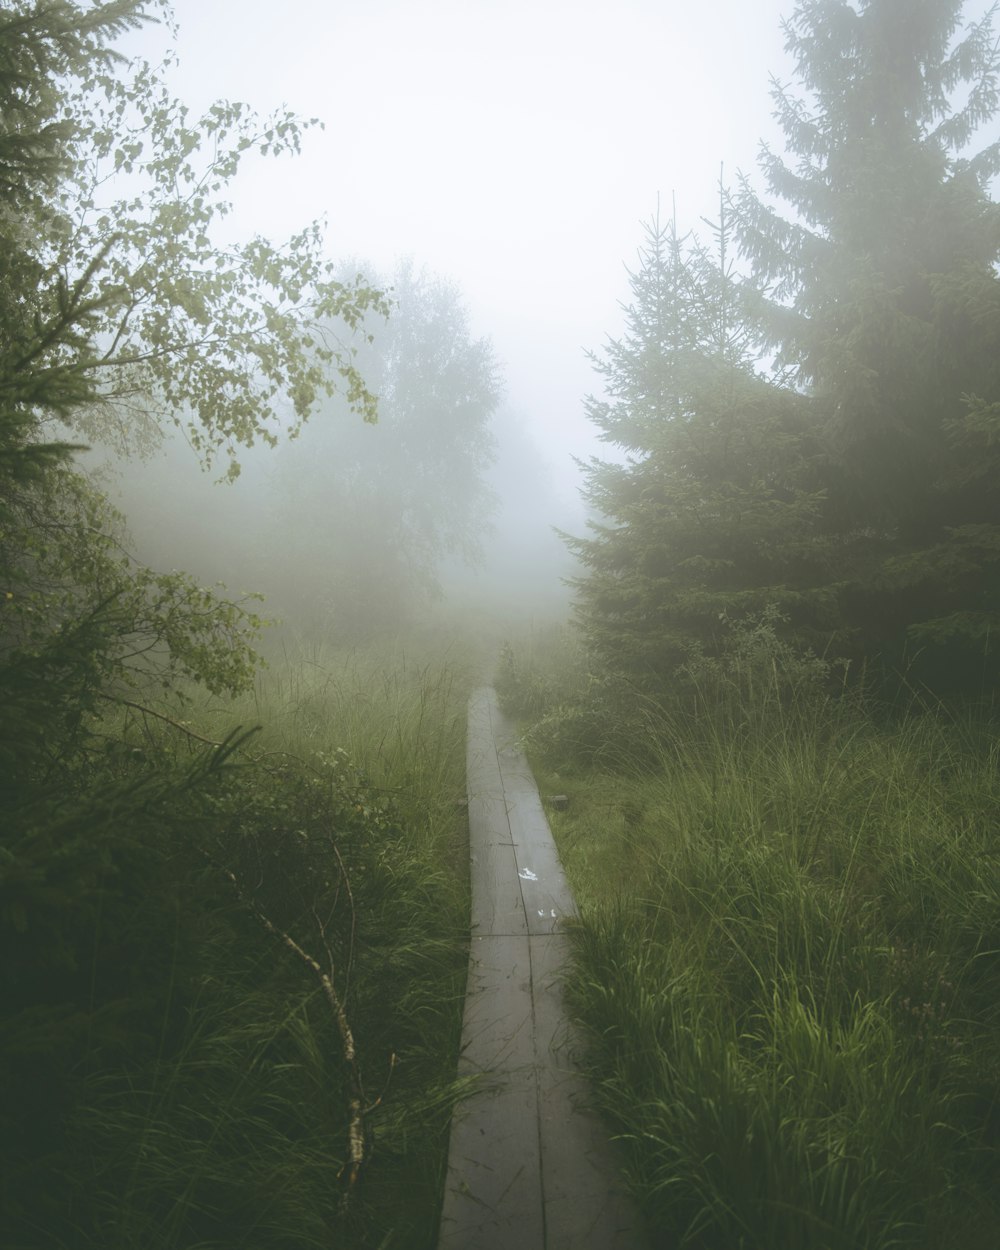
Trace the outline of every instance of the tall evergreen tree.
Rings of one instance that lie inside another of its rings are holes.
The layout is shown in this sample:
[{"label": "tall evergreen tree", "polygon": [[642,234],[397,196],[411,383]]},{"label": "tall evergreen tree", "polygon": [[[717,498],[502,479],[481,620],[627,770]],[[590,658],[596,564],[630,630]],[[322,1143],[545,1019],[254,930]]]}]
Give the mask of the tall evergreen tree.
[{"label": "tall evergreen tree", "polygon": [[664,226],[657,216],[647,227],[638,270],[630,276],[633,299],[626,311],[626,333],[593,359],[607,396],[588,400],[588,414],[604,440],[618,449],[619,460],[590,461],[584,495],[596,514],[590,537],[567,539],[588,572],[577,580],[577,608],[589,645],[607,667],[660,683],[668,681],[693,643],[710,649],[717,645],[726,613],[743,614],[774,603],[814,631],[827,627],[823,606],[812,589],[826,578],[826,553],[816,525],[823,501],[815,483],[816,449],[802,420],[800,396],[761,372],[752,348],[756,298],[734,275],[725,193],[712,248],[678,237],[675,220]]},{"label": "tall evergreen tree", "polygon": [[1000,628],[1000,509],[995,444],[1000,393],[1000,207],[990,199],[990,182],[1000,169],[1000,140],[973,152],[976,135],[997,112],[1000,60],[989,14],[961,30],[963,0],[801,0],[784,27],[802,94],[776,83],[774,96],[787,150],[784,158],[764,147],[761,163],[772,200],[765,200],[744,180],[737,202],[737,237],[758,281],[769,289],[760,339],[793,376],[830,440],[828,526],[841,555],[832,587],[855,652],[897,663],[905,650],[925,649],[926,676],[959,678],[975,652],[977,673],[987,639]]}]

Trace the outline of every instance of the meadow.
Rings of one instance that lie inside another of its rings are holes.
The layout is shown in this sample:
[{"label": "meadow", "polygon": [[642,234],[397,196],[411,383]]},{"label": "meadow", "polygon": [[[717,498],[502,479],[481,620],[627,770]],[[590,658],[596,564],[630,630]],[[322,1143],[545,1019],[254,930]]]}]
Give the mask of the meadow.
[{"label": "meadow", "polygon": [[[247,1245],[430,1250],[436,1239],[452,1109],[466,1091],[456,1076],[467,958],[468,919],[464,752],[467,695],[493,662],[483,647],[415,640],[353,649],[291,641],[275,645],[251,692],[234,701],[190,689],[183,700],[135,696],[94,716],[87,749],[100,789],[51,826],[58,838],[11,950],[12,967],[24,970],[5,1007],[6,1140],[20,1145],[2,1175],[10,1245],[169,1250]],[[718,1250],[992,1247],[1000,1210],[1000,850],[996,837],[1000,741],[988,708],[951,709],[904,691],[905,705],[878,702],[842,671],[784,648],[766,620],[737,629],[722,659],[693,656],[669,700],[588,671],[571,634],[553,629],[502,648],[496,682],[506,709],[519,716],[540,789],[569,797],[549,818],[580,909],[567,999],[588,1040],[587,1070],[651,1232],[651,1244]]]},{"label": "meadow", "polygon": [[4,1166],[5,1245],[191,1250],[225,1246],[425,1249],[435,1244],[452,1106],[462,1093],[456,1072],[467,957],[468,920],[464,748],[470,664],[455,647],[413,654],[400,644],[351,651],[289,643],[272,655],[252,691],[235,701],[189,690],[184,702],[131,693],[126,704],[99,712],[88,732],[102,791],[62,817],[60,852],[48,855],[10,966],[44,969],[44,980],[23,976],[7,999],[1,1064],[10,1098],[1,1115],[10,1154]]},{"label": "meadow", "polygon": [[540,787],[569,795],[568,808],[549,818],[582,915],[573,932],[576,960],[568,997],[589,1038],[588,1068],[600,1105],[627,1151],[630,1177],[656,1244],[720,1250],[873,1250],[994,1246],[1000,1203],[1000,848],[997,836],[1000,740],[988,709],[946,709],[904,689],[893,706],[878,702],[819,660],[794,656],[765,621],[737,633],[721,661],[694,657],[669,700],[654,701],[639,688],[590,679],[569,635],[539,636],[506,647],[497,684],[508,711],[520,715]]}]

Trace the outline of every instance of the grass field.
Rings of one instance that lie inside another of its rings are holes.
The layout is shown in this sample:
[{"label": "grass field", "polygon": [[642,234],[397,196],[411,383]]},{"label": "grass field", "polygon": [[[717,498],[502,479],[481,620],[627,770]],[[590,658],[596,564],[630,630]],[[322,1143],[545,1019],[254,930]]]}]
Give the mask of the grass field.
[{"label": "grass field", "polygon": [[[571,1000],[591,1039],[590,1069],[602,1106],[628,1147],[632,1177],[657,1245],[754,1250],[886,1250],[890,1247],[993,1247],[1000,1214],[1000,738],[987,718],[912,704],[905,713],[876,714],[861,698],[829,686],[829,674],[758,653],[695,671],[672,707],[648,705],[639,691],[619,695],[619,728],[609,721],[606,691],[597,690],[614,755],[603,763],[579,728],[589,726],[586,687],[547,682],[545,653],[535,648],[507,656],[517,673],[507,694],[533,693],[538,733],[527,738],[541,786],[569,794],[569,809],[552,815],[553,830],[581,909]],[[622,746],[639,733],[632,759]]]},{"label": "grass field", "polygon": [[[347,653],[316,647],[275,655],[252,693],[235,702],[194,694],[185,706],[136,696],[92,730],[90,754],[103,781],[60,821],[61,848],[39,855],[39,881],[12,955],[12,967],[45,969],[8,989],[0,1063],[7,1098],[0,1114],[7,1153],[1,1179],[4,1246],[79,1250],[222,1250],[228,1247],[427,1250],[435,1244],[452,1106],[462,1092],[456,1073],[467,959],[468,914],[463,745],[470,667],[455,648],[420,654],[385,646]],[[58,909],[71,883],[76,904]]]}]

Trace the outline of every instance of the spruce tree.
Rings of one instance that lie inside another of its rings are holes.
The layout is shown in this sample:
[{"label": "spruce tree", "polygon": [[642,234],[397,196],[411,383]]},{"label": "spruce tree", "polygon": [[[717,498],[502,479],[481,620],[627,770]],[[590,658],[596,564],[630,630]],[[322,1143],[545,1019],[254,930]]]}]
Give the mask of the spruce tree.
[{"label": "spruce tree", "polygon": [[657,217],[647,227],[638,270],[630,275],[633,299],[626,310],[626,333],[593,359],[607,396],[588,400],[588,414],[604,440],[619,450],[615,461],[590,460],[584,494],[595,514],[590,537],[567,539],[587,570],[576,582],[578,612],[589,647],[603,666],[660,686],[666,685],[693,646],[713,651],[720,644],[726,616],[746,615],[772,605],[797,620],[805,633],[829,627],[821,598],[812,589],[826,578],[827,555],[817,524],[823,501],[815,481],[817,452],[802,416],[800,396],[759,368],[752,346],[756,301],[753,290],[735,278],[726,194],[722,193],[712,248],[678,236],[675,220],[665,225]]},{"label": "spruce tree", "polygon": [[852,653],[894,664],[923,650],[921,676],[949,686],[976,672],[1000,623],[1000,513],[995,445],[1000,394],[1000,207],[990,199],[990,183],[1000,168],[1000,140],[976,150],[976,136],[997,113],[1000,60],[989,14],[962,29],[962,0],[802,0],[784,27],[800,91],[775,83],[774,96],[787,151],[784,157],[764,147],[761,162],[770,198],[763,198],[744,180],[737,201],[737,238],[767,292],[759,341],[794,378],[830,444],[825,525],[839,555],[830,585]]}]

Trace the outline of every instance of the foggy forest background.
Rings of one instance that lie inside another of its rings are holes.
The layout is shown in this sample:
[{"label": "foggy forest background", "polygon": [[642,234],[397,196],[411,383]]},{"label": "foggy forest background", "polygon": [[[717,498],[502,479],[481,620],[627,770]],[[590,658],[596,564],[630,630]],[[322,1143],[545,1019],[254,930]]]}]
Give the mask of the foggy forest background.
[{"label": "foggy forest background", "polygon": [[687,224],[663,196],[638,231],[627,300],[591,352],[595,389],[579,402],[607,452],[583,463],[580,505],[561,500],[488,338],[474,335],[462,288],[411,256],[382,273],[362,258],[334,258],[318,223],[283,241],[229,238],[227,190],[245,162],[297,155],[309,123],[222,100],[196,117],[166,87],[166,69],[120,56],[120,40],[170,9],[146,0],[7,0],[0,8],[0,804],[2,1238],[8,1247],[434,1246],[452,1109],[467,1090],[455,1076],[469,932],[463,750],[468,691],[491,679],[524,738],[543,791],[568,796],[552,827],[580,906],[567,999],[588,1040],[586,1064],[654,1245],[777,1247],[992,1247],[997,1226],[1000,1068],[996,690],[1000,601],[1000,145],[996,13],[970,17],[958,0],[798,0],[783,25],[795,80],[771,85],[782,148],[763,146],[755,173],[720,179],[714,218]]}]

